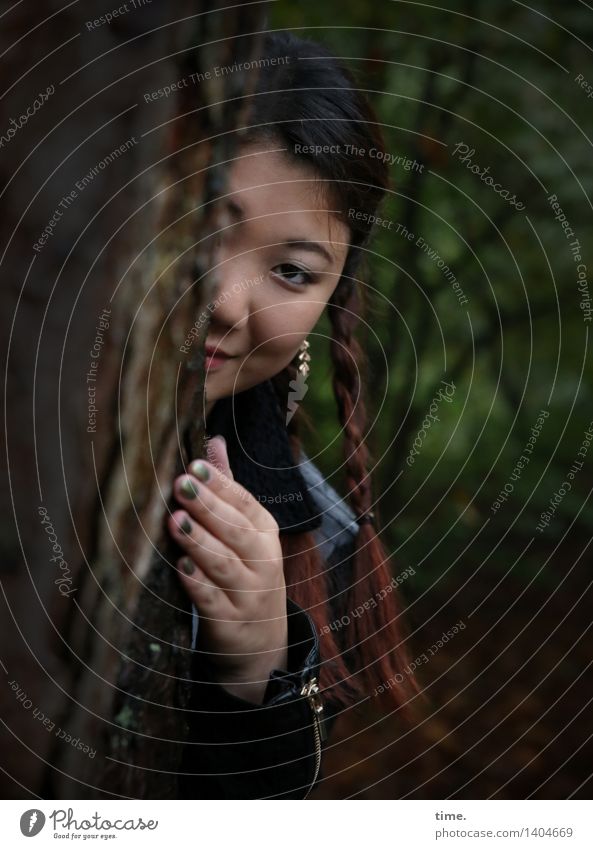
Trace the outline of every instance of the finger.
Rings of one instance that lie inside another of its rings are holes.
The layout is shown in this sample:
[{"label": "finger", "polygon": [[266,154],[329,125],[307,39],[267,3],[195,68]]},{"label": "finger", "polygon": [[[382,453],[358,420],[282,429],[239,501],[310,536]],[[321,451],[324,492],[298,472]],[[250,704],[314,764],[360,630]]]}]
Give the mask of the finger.
[{"label": "finger", "polygon": [[168,519],[169,529],[181,547],[213,583],[227,594],[232,602],[236,601],[238,591],[247,585],[250,572],[246,566],[227,546],[199,524],[192,520],[185,511],[175,511]]},{"label": "finger", "polygon": [[177,478],[174,483],[174,495],[192,519],[198,522],[243,560],[251,553],[253,537],[257,530],[245,515],[191,475],[184,475]]},{"label": "finger", "polygon": [[235,480],[229,463],[227,450],[226,441],[222,435],[218,434],[208,440],[207,447],[207,460],[231,480]]},{"label": "finger", "polygon": [[183,587],[188,596],[198,610],[205,618],[217,620],[229,618],[233,610],[233,606],[225,592],[211,580],[189,555],[185,555],[177,561],[177,570]]},{"label": "finger", "polygon": [[252,525],[260,530],[278,532],[278,525],[271,513],[253,497],[251,493],[237,482],[230,478],[206,460],[198,459],[191,462],[188,468],[189,473],[211,491],[222,498],[241,513]]}]

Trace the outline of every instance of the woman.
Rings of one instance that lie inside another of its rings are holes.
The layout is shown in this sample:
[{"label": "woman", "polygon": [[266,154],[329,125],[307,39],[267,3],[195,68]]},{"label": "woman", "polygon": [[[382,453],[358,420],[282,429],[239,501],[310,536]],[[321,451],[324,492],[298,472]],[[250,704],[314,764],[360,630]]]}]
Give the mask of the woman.
[{"label": "woman", "polygon": [[[206,430],[211,435],[205,461],[193,461],[173,487],[180,506],[169,518],[169,530],[186,554],[178,562],[179,576],[196,612],[192,730],[183,769],[182,794],[198,798],[305,798],[319,779],[322,745],[337,711],[381,692],[384,705],[409,718],[417,684],[404,672],[407,662],[398,607],[386,555],[376,535],[365,436],[365,412],[359,375],[363,357],[353,334],[362,314],[362,285],[356,277],[371,230],[371,222],[389,182],[377,120],[345,70],[321,46],[284,34],[267,35],[257,78],[223,203],[227,216],[218,247],[217,266],[220,282],[207,335]],[[338,416],[342,424],[349,507],[323,478],[301,447],[297,429],[304,416],[303,398],[308,367],[307,338],[325,309],[332,327],[330,352]]]}]

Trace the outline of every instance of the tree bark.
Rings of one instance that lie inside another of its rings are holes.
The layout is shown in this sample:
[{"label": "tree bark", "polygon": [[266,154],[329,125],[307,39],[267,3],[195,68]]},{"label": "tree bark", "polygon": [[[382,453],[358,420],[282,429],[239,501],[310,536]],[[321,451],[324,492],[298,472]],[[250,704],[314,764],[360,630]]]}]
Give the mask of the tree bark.
[{"label": "tree bark", "polygon": [[[245,92],[249,80],[240,70],[221,77],[212,70],[252,57],[262,25],[259,6],[248,6],[224,13],[221,3],[145,4],[138,3],[110,22],[86,18],[79,3],[52,17],[52,4],[37,4],[38,30],[18,6],[3,19],[2,49],[8,49],[3,78],[10,93],[3,103],[0,128],[18,128],[3,145],[0,177],[3,186],[2,263],[10,304],[4,312],[8,393],[5,458],[8,483],[2,514],[12,521],[2,534],[1,759],[5,766],[4,799],[29,794],[57,798],[116,796],[163,798],[175,796],[175,777],[187,731],[191,613],[175,572],[176,550],[165,531],[173,480],[192,457],[201,456],[203,395],[202,346],[216,280],[208,272],[212,235],[219,224],[214,199],[224,184],[224,162],[230,160],[238,111],[223,104]],[[43,90],[48,98],[25,123],[9,120],[24,113]]]}]

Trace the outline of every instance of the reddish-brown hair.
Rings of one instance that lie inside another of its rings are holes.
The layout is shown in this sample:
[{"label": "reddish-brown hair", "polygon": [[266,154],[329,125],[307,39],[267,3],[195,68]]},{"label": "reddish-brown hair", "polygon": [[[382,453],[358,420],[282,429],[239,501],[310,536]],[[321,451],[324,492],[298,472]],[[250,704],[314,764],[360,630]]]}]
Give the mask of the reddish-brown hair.
[{"label": "reddish-brown hair", "polygon": [[[372,460],[366,440],[367,417],[362,376],[366,371],[366,362],[354,332],[364,311],[357,286],[342,279],[327,307],[332,329],[330,349],[333,371],[332,384],[343,434],[343,451],[349,502],[357,517],[372,509],[375,515],[375,523],[364,522],[359,526],[347,582],[347,590],[332,598],[334,583],[328,576],[327,566],[311,532],[281,534],[288,594],[298,604],[310,613],[319,635],[321,659],[320,683],[329,698],[339,706],[348,706],[367,697],[376,698],[378,708],[397,711],[408,723],[417,717],[416,706],[420,690],[414,675],[409,671],[410,659],[403,618],[404,610],[399,592],[392,584],[394,570],[375,527],[379,522],[377,507],[374,503],[369,468]],[[299,433],[303,425],[313,427],[302,403],[288,426],[294,460],[298,463],[301,441]],[[286,390],[297,369],[292,364],[274,380],[281,402],[286,408]],[[337,561],[331,568],[346,568],[346,563]],[[351,614],[362,606],[365,612],[357,617]],[[341,626],[340,619],[346,616],[348,625]],[[374,606],[369,605],[370,599],[378,600]]]}]

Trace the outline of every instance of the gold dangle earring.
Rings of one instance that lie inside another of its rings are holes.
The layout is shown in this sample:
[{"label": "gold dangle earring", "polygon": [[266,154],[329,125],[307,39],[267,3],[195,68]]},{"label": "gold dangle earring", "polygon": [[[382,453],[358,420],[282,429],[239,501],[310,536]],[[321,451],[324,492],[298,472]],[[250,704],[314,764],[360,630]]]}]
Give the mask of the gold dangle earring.
[{"label": "gold dangle earring", "polygon": [[311,357],[309,352],[310,344],[306,338],[302,343],[299,349],[297,370],[301,375],[304,380],[306,380],[310,371],[310,365]]}]

